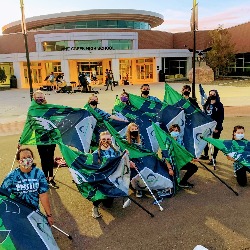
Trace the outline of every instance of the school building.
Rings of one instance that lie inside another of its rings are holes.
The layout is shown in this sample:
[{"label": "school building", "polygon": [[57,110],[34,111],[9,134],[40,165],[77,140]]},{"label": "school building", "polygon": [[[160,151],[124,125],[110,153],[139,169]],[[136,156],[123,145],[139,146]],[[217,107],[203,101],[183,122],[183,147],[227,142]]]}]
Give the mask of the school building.
[{"label": "school building", "polygon": [[[39,87],[44,84],[45,77],[51,72],[58,74],[63,71],[66,82],[78,81],[79,72],[87,73],[90,77],[93,71],[97,72],[97,77],[100,83],[105,82],[105,69],[112,69],[115,81],[122,85],[125,79],[134,84],[159,82],[159,76],[176,77],[185,77],[192,66],[192,54],[187,48],[193,48],[193,32],[172,33],[153,29],[165,22],[163,16],[155,12],[129,9],[100,9],[98,10],[91,10],[68,12],[37,16],[25,19],[28,33],[28,44],[30,55],[32,79],[34,88]],[[18,88],[29,88],[24,39],[21,30],[21,21],[16,21],[2,27],[3,34],[0,38],[0,67],[5,70],[7,77],[6,83],[8,83],[11,75],[16,75]],[[250,75],[250,22],[227,29],[232,34],[232,41],[235,45],[236,62],[233,70],[238,74]],[[196,45],[198,50],[206,49],[209,45],[209,31],[197,31]]]}]

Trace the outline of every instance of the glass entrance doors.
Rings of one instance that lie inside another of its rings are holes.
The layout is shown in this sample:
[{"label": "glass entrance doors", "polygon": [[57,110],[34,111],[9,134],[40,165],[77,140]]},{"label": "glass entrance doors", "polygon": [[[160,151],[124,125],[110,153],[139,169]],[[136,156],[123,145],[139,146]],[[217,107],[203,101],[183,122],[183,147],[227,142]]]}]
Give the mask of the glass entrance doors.
[{"label": "glass entrance doors", "polygon": [[87,62],[77,62],[77,67],[78,73],[81,72],[85,73],[88,76],[92,79],[92,76],[93,72],[96,72],[96,75],[97,79],[101,81],[103,74],[103,72],[102,61],[96,62],[89,61]]},{"label": "glass entrance doors", "polygon": [[153,60],[152,58],[148,58],[146,59],[140,59],[136,60],[136,72],[137,80],[143,82],[143,81],[147,82],[148,81],[152,81],[153,79]]},{"label": "glass entrance doors", "polygon": [[[42,68],[41,63],[31,63],[31,71],[32,83],[35,84],[42,84],[43,80],[42,79],[42,74],[41,72]],[[28,76],[27,63],[24,63],[24,70],[25,84],[28,84],[29,80],[28,82]]]}]

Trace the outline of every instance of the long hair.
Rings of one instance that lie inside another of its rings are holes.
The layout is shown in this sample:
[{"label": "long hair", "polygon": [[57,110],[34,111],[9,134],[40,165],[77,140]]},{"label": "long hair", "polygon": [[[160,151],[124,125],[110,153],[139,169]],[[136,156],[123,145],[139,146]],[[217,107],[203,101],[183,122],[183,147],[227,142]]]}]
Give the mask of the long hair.
[{"label": "long hair", "polygon": [[236,140],[234,138],[234,133],[239,129],[243,129],[245,132],[245,130],[244,126],[238,125],[233,128],[232,136],[232,140]]},{"label": "long hair", "polygon": [[[110,135],[111,138],[111,134],[107,131],[104,131],[100,133],[100,136],[98,148],[98,161],[100,164],[101,154],[101,148],[102,144],[101,141],[101,137],[105,135]],[[117,151],[112,144],[112,143],[111,141],[110,147],[116,152]]]},{"label": "long hair", "polygon": [[136,127],[138,128],[138,136],[135,138],[137,143],[140,144],[141,142],[139,130],[139,126],[138,125],[134,123],[130,123],[127,128],[126,137],[128,143],[131,144],[132,144],[132,139],[130,133],[130,128],[135,126]]},{"label": "long hair", "polygon": [[[214,91],[216,94],[216,98],[215,100],[218,104],[220,102],[220,98],[219,94],[217,90],[210,90],[209,93],[210,95],[211,91]],[[204,109],[205,111],[208,107],[209,110],[209,107],[211,103],[211,102],[210,98],[208,98],[204,105]]]}]

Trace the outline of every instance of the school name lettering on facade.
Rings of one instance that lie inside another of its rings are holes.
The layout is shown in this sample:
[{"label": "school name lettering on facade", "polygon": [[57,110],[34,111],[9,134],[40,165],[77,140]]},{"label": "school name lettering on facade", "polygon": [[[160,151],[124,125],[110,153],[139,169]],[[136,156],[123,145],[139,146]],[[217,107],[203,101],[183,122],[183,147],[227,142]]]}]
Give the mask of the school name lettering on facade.
[{"label": "school name lettering on facade", "polygon": [[65,47],[61,49],[61,51],[65,51],[78,50],[114,50],[112,46],[109,46],[105,47]]}]

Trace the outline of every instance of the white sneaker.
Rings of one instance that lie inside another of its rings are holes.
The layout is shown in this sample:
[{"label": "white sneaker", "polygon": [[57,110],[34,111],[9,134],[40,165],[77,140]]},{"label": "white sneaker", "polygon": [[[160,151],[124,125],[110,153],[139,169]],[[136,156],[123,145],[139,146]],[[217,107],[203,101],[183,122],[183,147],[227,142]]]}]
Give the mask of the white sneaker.
[{"label": "white sneaker", "polygon": [[103,217],[102,216],[99,211],[98,209],[99,208],[94,206],[92,209],[92,217],[96,219],[97,218]]},{"label": "white sneaker", "polygon": [[124,202],[123,207],[123,208],[127,208],[129,205],[130,207],[131,201],[129,198]]}]

